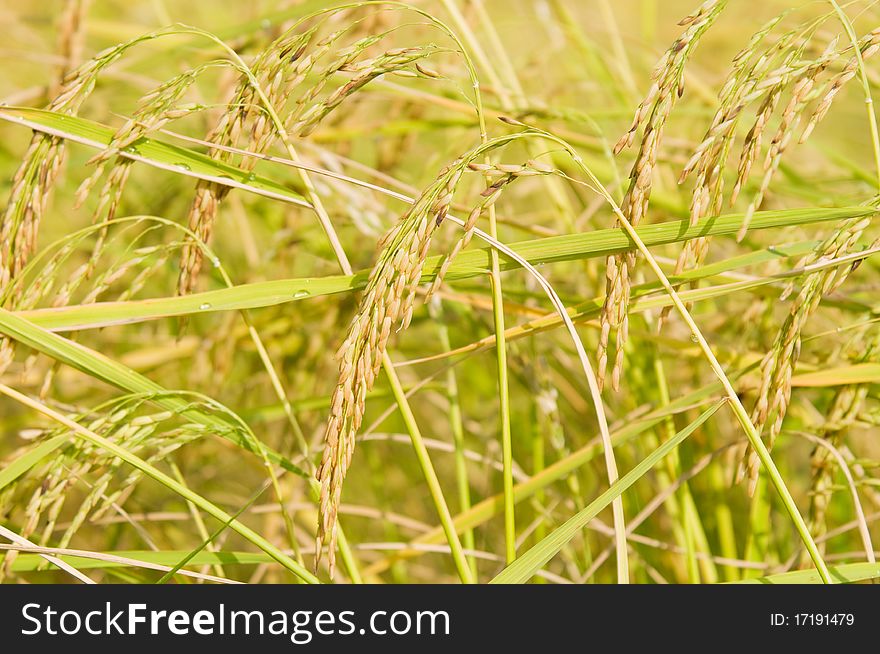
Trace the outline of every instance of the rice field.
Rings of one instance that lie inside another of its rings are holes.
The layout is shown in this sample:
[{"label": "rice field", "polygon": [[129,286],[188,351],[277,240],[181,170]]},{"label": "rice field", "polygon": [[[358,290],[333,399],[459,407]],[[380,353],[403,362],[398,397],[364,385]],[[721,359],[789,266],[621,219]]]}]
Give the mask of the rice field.
[{"label": "rice field", "polygon": [[4,583],[590,583],[861,582],[880,577],[873,540],[880,537],[880,344],[878,290],[880,142],[874,99],[880,86],[880,9],[874,1],[717,0],[415,0],[411,3],[262,0],[197,2],[60,0],[0,5],[6,38],[0,52],[0,577]]}]

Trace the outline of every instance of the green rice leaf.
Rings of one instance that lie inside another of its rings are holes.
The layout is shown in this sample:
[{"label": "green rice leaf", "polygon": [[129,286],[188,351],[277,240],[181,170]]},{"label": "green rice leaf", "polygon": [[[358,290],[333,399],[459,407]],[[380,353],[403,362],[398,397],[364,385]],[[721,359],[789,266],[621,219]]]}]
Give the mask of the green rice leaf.
[{"label": "green rice leaf", "polygon": [[[123,302],[107,302],[28,311],[19,314],[46,329],[61,331],[77,330],[218,311],[253,309],[363,289],[370,274],[365,270],[350,276],[341,275],[260,282],[188,295]],[[510,247],[534,265],[605,256],[635,248],[622,229],[608,229],[513,243]],[[704,220],[693,227],[686,221],[674,221],[641,227],[639,231],[648,245],[661,245],[685,240],[698,236],[735,235],[743,219],[739,213]],[[839,209],[804,209],[757,212],[752,221],[750,229],[780,228],[801,224],[818,223],[874,214],[873,208],[850,207]],[[459,280],[488,274],[490,267],[490,248],[482,248],[462,252],[449,268],[446,279]],[[778,257],[807,252],[804,244],[789,251],[785,248],[745,255],[736,265],[752,265]],[[421,282],[432,282],[443,261],[442,257],[434,256],[426,260]],[[742,290],[772,283],[772,279],[742,282],[728,290]],[[713,297],[714,290],[694,290],[690,301]],[[502,255],[501,270],[517,269],[520,264]],[[724,270],[724,263],[707,266],[707,275]]]},{"label": "green rice leaf", "polygon": [[[75,369],[127,392],[150,394],[154,396],[153,403],[161,407],[178,413],[199,424],[215,429],[217,433],[238,446],[262,456],[253,443],[242,437],[229,420],[221,416],[197,410],[186,400],[171,393],[163,387],[137,372],[85,346],[43,329],[0,307],[0,333],[5,335]],[[306,472],[272,449],[262,446],[270,462],[305,478],[310,478]]]},{"label": "green rice leaf", "polygon": [[[144,163],[154,167],[240,189],[260,195],[304,206],[311,206],[301,194],[279,183],[216,160],[192,149],[149,138],[142,138],[118,154],[123,157]],[[53,135],[97,149],[105,149],[111,143],[115,129],[80,117],[45,110],[22,107],[1,107],[0,118],[44,133]]]},{"label": "green rice leaf", "polygon": [[518,558],[489,582],[495,584],[510,584],[526,582],[554,556],[582,529],[601,511],[645,474],[659,461],[670,453],[696,430],[726,402],[721,401],[704,411],[697,419],[664,443],[607,489],[586,507],[568,520]]},{"label": "green rice leaf", "polygon": [[15,459],[0,471],[0,490],[24,474],[46,457],[67,443],[71,440],[69,434],[61,434],[45,441],[34,447],[29,449],[21,456]]},{"label": "green rice leaf", "polygon": [[[874,563],[853,563],[835,566],[829,566],[829,570],[833,579],[839,583],[851,583],[880,578],[880,564]],[[765,584],[769,585],[784,584],[818,584],[823,583],[815,569],[810,569],[783,573],[757,578],[746,579],[730,583],[749,584]]]}]

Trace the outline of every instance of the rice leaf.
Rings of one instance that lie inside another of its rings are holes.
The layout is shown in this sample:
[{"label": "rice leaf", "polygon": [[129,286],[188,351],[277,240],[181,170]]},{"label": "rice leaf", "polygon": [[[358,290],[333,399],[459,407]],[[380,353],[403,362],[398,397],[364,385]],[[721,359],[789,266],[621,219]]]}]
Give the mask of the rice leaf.
[{"label": "rice leaf", "polygon": [[583,509],[560,526],[509,565],[489,582],[495,584],[525,583],[601,511],[643,476],[659,461],[670,453],[696,430],[726,402],[722,401],[715,404],[705,411],[694,421],[660,446]]}]

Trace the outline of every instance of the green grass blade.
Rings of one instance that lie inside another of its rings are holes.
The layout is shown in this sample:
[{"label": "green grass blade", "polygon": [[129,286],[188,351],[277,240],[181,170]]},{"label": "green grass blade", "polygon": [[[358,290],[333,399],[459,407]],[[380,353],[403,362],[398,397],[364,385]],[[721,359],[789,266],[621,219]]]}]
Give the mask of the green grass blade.
[{"label": "green grass blade", "polygon": [[875,383],[880,381],[880,363],[858,363],[852,365],[836,367],[794,375],[792,379],[792,386],[799,387],[816,387],[843,386],[852,384]]},{"label": "green grass blade", "polygon": [[[874,563],[854,563],[835,566],[829,566],[829,572],[833,580],[837,583],[851,583],[880,578],[880,564]],[[784,584],[821,584],[822,580],[817,570],[811,569],[783,573],[757,578],[747,579],[730,583],[743,584],[765,584],[769,585]]]},{"label": "green grass blade", "polygon": [[722,401],[715,404],[701,414],[695,421],[666,441],[582,510],[568,520],[531,548],[489,582],[495,584],[509,584],[526,582],[587,524],[601,511],[639,479],[659,461],[670,453],[682,442],[719,409],[727,401]]},{"label": "green grass blade", "polygon": [[[221,551],[217,552],[201,551],[193,556],[186,564],[191,566],[214,565],[257,565],[274,561],[269,555],[262,552]],[[106,552],[108,554],[159,565],[172,566],[188,554],[187,550],[164,550],[160,551],[144,550]],[[94,569],[124,567],[123,563],[95,558],[65,554],[54,555],[80,569]],[[39,555],[30,553],[20,553],[12,564],[12,570],[16,572],[33,572],[41,569],[43,560]],[[99,556],[101,552],[95,552]]]},{"label": "green grass blade", "polygon": [[[328,295],[359,290],[366,285],[370,271],[361,271],[354,274],[260,282],[188,295],[123,302],[104,302],[87,305],[32,310],[19,314],[35,324],[50,330],[64,331],[85,329],[217,311],[228,311],[259,308]],[[605,256],[635,248],[622,229],[607,229],[590,232],[523,241],[509,246],[533,265]],[[641,227],[638,231],[648,245],[659,245],[682,241],[701,235],[714,236],[735,234],[742,220],[740,213],[705,220],[692,227],[685,221],[673,221]],[[872,208],[850,207],[839,209],[804,209],[758,212],[752,219],[750,229],[766,229],[839,220],[876,213]],[[491,271],[490,247],[464,251],[455,259],[445,278],[451,281],[486,275]],[[789,252],[785,247],[735,258],[737,265],[752,265],[778,257],[808,252],[808,244],[800,244]],[[432,282],[443,261],[442,256],[427,258],[421,282]],[[502,271],[518,268],[519,264],[502,254],[499,264]],[[774,280],[757,280],[753,282],[740,282],[733,290],[746,289],[769,283]],[[706,266],[706,274],[724,271],[724,263]],[[701,299],[708,291],[697,289],[691,293],[703,295],[684,298],[690,301]]]},{"label": "green grass blade", "polygon": [[[218,433],[240,447],[262,456],[262,452],[247,439],[240,436],[222,416],[214,415],[194,409],[187,401],[170,393],[163,387],[133,370],[80,344],[43,329],[0,307],[0,333],[26,345],[58,361],[127,392],[154,394],[153,402],[160,407],[179,413],[200,424],[217,429]],[[269,461],[305,478],[311,478],[306,472],[276,452],[264,446],[263,449]]]},{"label": "green grass blade", "polygon": [[176,562],[171,567],[156,583],[160,585],[167,583],[172,580],[175,574],[182,568],[193,561],[200,553],[204,551],[227,529],[231,527],[233,522],[237,520],[246,511],[250,508],[270,485],[270,482],[266,482],[235,514],[231,515],[228,520],[221,524],[215,531],[202,541],[199,545]]},{"label": "green grass blade", "polygon": [[[191,149],[149,138],[141,138],[130,147],[120,152],[120,156],[144,163],[158,168],[236,188],[267,197],[306,206],[310,206],[302,195],[279,183],[219,161]],[[1,119],[97,149],[104,149],[111,143],[115,130],[102,124],[75,116],[45,110],[22,107],[1,107],[0,114]]]},{"label": "green grass blade", "polygon": [[47,440],[34,447],[29,449],[21,456],[11,462],[0,471],[0,491],[19,477],[24,474],[43,459],[62,446],[69,442],[69,435],[63,434]]}]

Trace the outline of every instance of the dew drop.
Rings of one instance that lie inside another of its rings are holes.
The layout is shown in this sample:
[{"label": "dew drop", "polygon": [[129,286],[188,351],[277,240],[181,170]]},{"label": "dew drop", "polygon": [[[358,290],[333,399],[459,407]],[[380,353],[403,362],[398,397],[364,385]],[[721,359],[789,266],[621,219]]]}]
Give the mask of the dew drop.
[{"label": "dew drop", "polygon": [[297,291],[293,294],[293,298],[296,299],[301,299],[309,296],[310,292],[306,290],[302,289]]},{"label": "dew drop", "polygon": [[190,171],[191,169],[189,165],[185,163],[176,163],[175,165],[182,170],[186,171]]},{"label": "dew drop", "polygon": [[690,337],[691,342],[696,343],[698,343],[698,339],[696,335],[692,334]]},{"label": "dew drop", "polygon": [[211,304],[207,303],[202,303],[199,307],[200,310],[207,310],[211,308]]},{"label": "dew drop", "polygon": [[254,182],[256,179],[256,174],[254,173],[249,173],[245,178],[245,182],[248,183]]}]

